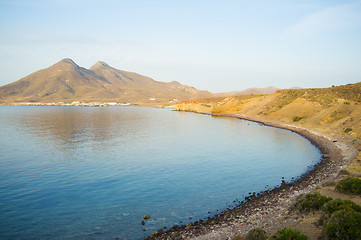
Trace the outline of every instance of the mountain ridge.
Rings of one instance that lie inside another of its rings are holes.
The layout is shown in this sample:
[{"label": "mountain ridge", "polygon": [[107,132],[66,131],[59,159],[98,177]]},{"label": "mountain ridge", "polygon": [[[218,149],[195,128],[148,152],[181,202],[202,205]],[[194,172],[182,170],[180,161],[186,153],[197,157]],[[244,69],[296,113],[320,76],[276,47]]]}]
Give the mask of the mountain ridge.
[{"label": "mountain ridge", "polygon": [[110,102],[108,101],[123,103],[164,103],[172,101],[176,99],[188,99],[213,96],[213,94],[207,91],[201,91],[189,86],[183,85],[175,81],[169,82],[158,82],[153,79],[134,72],[123,71],[110,66],[106,62],[100,61],[96,62],[93,66],[88,69],[78,66],[71,58],[65,58],[45,69],[39,70],[12,83],[0,87],[0,102],[5,103],[32,102],[38,102],[42,103],[51,102],[70,102],[74,101],[91,102]]},{"label": "mountain ridge", "polygon": [[258,94],[272,94],[278,90],[280,90],[279,88],[272,86],[268,86],[270,87],[261,88],[253,87],[255,88],[250,88],[240,91],[233,91],[232,94],[241,94],[245,95]]}]

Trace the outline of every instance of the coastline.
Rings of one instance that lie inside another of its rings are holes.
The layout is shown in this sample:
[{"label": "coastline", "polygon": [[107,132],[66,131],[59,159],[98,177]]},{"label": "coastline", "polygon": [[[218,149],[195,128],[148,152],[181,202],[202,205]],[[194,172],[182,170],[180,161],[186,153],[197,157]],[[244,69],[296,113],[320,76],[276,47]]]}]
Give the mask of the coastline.
[{"label": "coastline", "polygon": [[[209,217],[206,221],[200,220],[187,225],[175,226],[164,232],[161,230],[146,239],[195,239],[199,240],[214,239],[227,239],[232,237],[236,234],[245,234],[251,229],[257,227],[263,228],[267,232],[273,231],[282,225],[286,225],[290,222],[298,222],[297,218],[293,219],[288,216],[289,210],[299,196],[314,191],[324,183],[335,179],[340,170],[346,168],[358,154],[358,150],[348,141],[340,138],[330,137],[325,134],[283,122],[267,120],[240,114],[220,114],[212,116],[227,117],[232,117],[240,119],[259,123],[271,127],[280,128],[294,132],[306,138],[321,151],[323,155],[321,161],[295,181],[291,183],[284,183],[270,190],[263,191],[259,193],[254,193],[246,197],[245,201],[240,202],[237,206],[232,209],[228,209],[213,217]],[[203,114],[212,115],[204,112],[199,114]]]},{"label": "coastline", "polygon": [[296,181],[292,183],[281,184],[281,186],[265,191],[247,196],[247,201],[238,203],[233,209],[229,209],[213,217],[209,217],[207,221],[201,220],[185,226],[173,226],[167,231],[163,230],[148,239],[197,239],[201,240],[210,239],[231,239],[236,234],[244,235],[251,229],[257,227],[265,229],[267,233],[271,233],[283,226],[288,226],[287,224],[291,221],[297,222],[299,220],[290,217],[288,214],[290,208],[301,194],[313,192],[326,182],[335,179],[339,171],[347,167],[357,154],[358,152],[348,139],[336,137],[332,137],[326,134],[294,125],[286,122],[273,121],[236,113],[215,115],[205,112],[191,112],[196,114],[208,115],[216,117],[231,117],[254,122],[271,127],[288,130],[296,133],[306,138],[322,152],[323,156],[320,163],[316,165],[311,171],[305,173]]}]

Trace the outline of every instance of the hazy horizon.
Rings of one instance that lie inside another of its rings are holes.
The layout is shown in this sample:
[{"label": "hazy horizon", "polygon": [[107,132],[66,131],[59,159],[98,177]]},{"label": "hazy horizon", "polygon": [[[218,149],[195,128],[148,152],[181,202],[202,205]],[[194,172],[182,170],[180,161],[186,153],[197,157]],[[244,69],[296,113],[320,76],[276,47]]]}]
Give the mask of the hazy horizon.
[{"label": "hazy horizon", "polygon": [[327,87],[361,81],[361,70],[359,66],[361,59],[361,1],[276,1],[195,1],[113,1],[55,0],[51,1],[39,0],[32,1],[18,0],[8,1],[0,1],[1,34],[0,39],[0,86],[16,81],[38,70],[46,68],[65,58],[71,58],[80,66],[89,68],[98,61],[103,61],[116,68],[141,74],[163,82],[175,81],[201,89],[213,92],[230,92],[249,88],[274,86],[279,88],[302,87]]}]

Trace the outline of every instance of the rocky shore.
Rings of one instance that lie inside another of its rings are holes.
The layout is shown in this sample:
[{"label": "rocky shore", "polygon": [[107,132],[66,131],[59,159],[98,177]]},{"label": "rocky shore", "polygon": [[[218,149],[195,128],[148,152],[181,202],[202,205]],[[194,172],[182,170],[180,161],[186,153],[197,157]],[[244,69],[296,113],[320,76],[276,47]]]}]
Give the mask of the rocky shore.
[{"label": "rocky shore", "polygon": [[244,235],[251,229],[257,227],[263,228],[267,232],[271,233],[283,226],[288,226],[301,221],[298,216],[288,214],[291,207],[299,196],[314,191],[324,183],[328,181],[334,180],[341,169],[345,169],[358,154],[358,150],[354,148],[352,144],[345,139],[328,137],[321,133],[282,122],[266,120],[239,114],[223,114],[216,116],[233,117],[260,123],[269,126],[290,130],[307,138],[313,144],[320,149],[323,154],[321,161],[311,170],[292,183],[287,183],[283,182],[276,188],[257,193],[252,193],[248,196],[233,209],[228,209],[206,220],[200,220],[187,225],[178,226],[174,226],[167,231],[160,230],[152,234],[148,239],[196,239],[200,240],[211,239],[229,239],[237,234]]}]

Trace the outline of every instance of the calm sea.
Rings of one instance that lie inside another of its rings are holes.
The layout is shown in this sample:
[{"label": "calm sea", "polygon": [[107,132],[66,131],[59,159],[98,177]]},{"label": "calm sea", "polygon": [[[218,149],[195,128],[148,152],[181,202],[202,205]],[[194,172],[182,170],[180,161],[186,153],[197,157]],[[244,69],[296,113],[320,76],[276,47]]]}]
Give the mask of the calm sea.
[{"label": "calm sea", "polygon": [[[304,173],[321,158],[321,152],[304,138],[291,132],[232,118],[224,118],[152,108],[134,107],[107,107],[103,108],[0,106],[0,239],[115,239],[140,239],[165,226],[169,227],[179,223],[185,224],[210,216],[233,205],[236,199],[241,201],[248,192],[257,192],[281,183],[282,177],[287,181]],[[145,214],[151,215],[143,227],[141,223]]]}]

